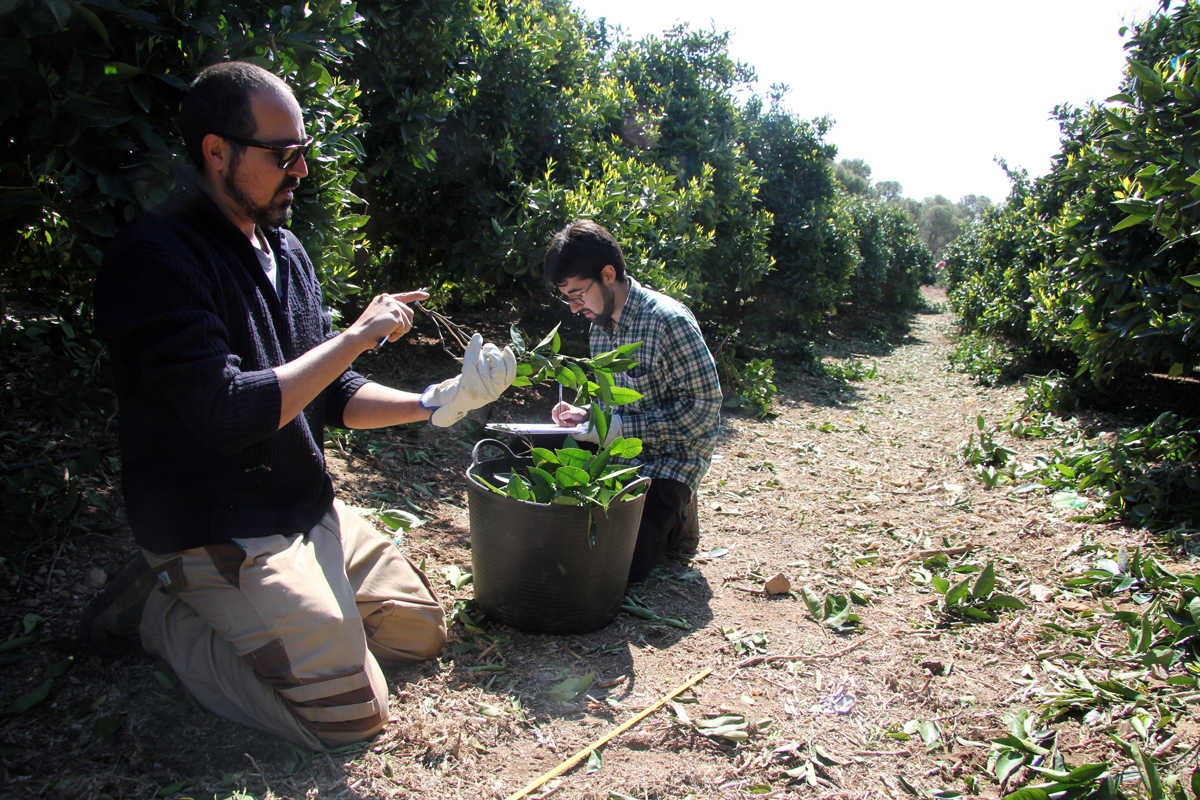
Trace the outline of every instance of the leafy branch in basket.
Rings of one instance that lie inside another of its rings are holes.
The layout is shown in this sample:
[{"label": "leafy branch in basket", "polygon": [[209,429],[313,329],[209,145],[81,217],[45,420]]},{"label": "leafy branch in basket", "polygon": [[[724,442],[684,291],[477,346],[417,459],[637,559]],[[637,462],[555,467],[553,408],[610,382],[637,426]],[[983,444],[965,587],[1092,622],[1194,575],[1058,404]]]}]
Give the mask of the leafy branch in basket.
[{"label": "leafy branch in basket", "polygon": [[[644,485],[622,492],[637,478],[638,466],[628,462],[642,453],[641,439],[619,437],[594,452],[575,446],[576,442],[568,435],[565,447],[554,450],[537,447],[531,449],[532,465],[494,476],[495,484],[475,475],[480,483],[493,492],[527,502],[564,505],[595,505],[605,510],[618,495],[629,500],[644,491]],[[612,375],[638,364],[631,356],[642,343],[632,343],[590,358],[573,357],[560,353],[561,341],[557,326],[532,348],[522,333],[514,326],[510,329],[511,343],[518,360],[517,375],[513,386],[533,386],[549,379],[574,392],[572,404],[589,407],[590,421],[602,443],[608,438],[610,413],[607,409],[631,403],[641,398],[641,394],[632,389],[615,385]]]},{"label": "leafy branch in basket", "polygon": [[573,405],[590,407],[590,420],[602,442],[607,438],[610,413],[605,409],[631,403],[641,398],[641,394],[633,389],[615,385],[612,374],[626,371],[640,362],[630,357],[641,347],[641,342],[631,343],[589,358],[568,356],[561,353],[561,340],[557,324],[538,344],[530,348],[525,337],[515,325],[510,328],[511,343],[518,362],[515,386],[531,386],[552,379],[565,388],[574,390]]},{"label": "leafy branch in basket", "polygon": [[[493,476],[494,483],[478,475],[473,475],[474,479],[495,493],[523,501],[547,504],[576,506],[592,504],[606,510],[615,497],[637,476],[638,466],[611,462],[611,458],[633,458],[641,452],[641,440],[620,438],[596,453],[576,447],[566,447],[555,450],[532,448],[533,464]],[[636,497],[645,487],[638,487],[625,492],[625,499]]]}]

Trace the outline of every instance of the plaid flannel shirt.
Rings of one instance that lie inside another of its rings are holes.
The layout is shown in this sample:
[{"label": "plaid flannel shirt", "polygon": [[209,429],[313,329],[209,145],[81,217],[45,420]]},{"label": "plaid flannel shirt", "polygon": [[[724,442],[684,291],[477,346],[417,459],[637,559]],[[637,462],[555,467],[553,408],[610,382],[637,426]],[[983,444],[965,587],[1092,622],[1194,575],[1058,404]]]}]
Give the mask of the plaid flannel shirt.
[{"label": "plaid flannel shirt", "polygon": [[693,314],[677,300],[642,286],[630,276],[627,300],[612,331],[592,324],[588,341],[593,356],[633,342],[643,342],[633,356],[639,363],[633,369],[614,375],[615,384],[636,390],[644,396],[634,403],[614,409],[621,418],[622,436],[642,439],[643,451],[637,461],[642,465],[641,474],[654,478],[668,478],[687,484],[694,492],[708,469],[718,435],[722,394],[716,366]]}]

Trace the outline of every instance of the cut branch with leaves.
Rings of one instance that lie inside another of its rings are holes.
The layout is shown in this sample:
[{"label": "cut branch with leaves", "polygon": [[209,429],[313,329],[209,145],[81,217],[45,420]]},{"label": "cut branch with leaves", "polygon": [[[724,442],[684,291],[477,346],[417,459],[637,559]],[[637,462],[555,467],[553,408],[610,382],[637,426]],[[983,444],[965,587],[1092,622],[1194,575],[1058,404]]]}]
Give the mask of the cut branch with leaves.
[{"label": "cut branch with leaves", "polygon": [[[592,452],[578,446],[573,437],[567,436],[564,447],[553,450],[540,447],[531,448],[532,464],[493,477],[495,484],[475,474],[474,479],[493,492],[522,501],[546,504],[585,506],[591,504],[606,510],[614,498],[632,499],[644,491],[645,485],[631,486],[638,476],[638,465],[632,462],[642,451],[641,439],[619,437]],[[590,423],[602,443],[608,439],[610,413],[607,408],[629,404],[641,398],[641,394],[633,389],[616,385],[612,376],[637,364],[630,356],[641,346],[640,341],[588,358],[574,357],[561,354],[561,339],[557,326],[531,349],[520,330],[514,326],[510,328],[511,343],[518,360],[516,386],[531,386],[550,380],[575,391],[574,404],[588,407]]]}]

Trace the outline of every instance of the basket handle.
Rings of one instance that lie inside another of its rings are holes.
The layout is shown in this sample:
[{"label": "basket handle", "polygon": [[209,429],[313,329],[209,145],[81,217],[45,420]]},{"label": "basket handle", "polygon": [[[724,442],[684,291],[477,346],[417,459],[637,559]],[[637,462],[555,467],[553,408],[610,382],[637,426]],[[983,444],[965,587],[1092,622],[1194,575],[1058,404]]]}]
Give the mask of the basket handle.
[{"label": "basket handle", "polygon": [[491,438],[485,438],[477,442],[472,449],[472,466],[478,466],[480,462],[479,459],[479,452],[482,446],[488,444],[494,444],[501,448],[512,458],[516,458],[516,456],[510,448],[503,442],[499,440]]}]

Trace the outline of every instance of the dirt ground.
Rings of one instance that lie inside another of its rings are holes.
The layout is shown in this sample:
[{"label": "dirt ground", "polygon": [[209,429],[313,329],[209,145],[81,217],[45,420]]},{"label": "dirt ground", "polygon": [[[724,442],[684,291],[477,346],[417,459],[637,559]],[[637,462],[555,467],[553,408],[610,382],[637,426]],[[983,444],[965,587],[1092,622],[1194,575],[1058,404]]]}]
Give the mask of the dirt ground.
[{"label": "dirt ground", "polygon": [[[380,509],[407,509],[423,522],[402,534],[402,547],[427,570],[447,610],[463,610],[441,659],[386,670],[393,687],[391,724],[371,742],[316,756],[222,721],[194,705],[166,667],[139,653],[108,661],[72,649],[69,621],[89,595],[87,569],[112,569],[128,540],[119,535],[75,544],[15,591],[10,580],[5,621],[13,635],[22,614],[39,613],[56,634],[20,651],[0,651],[7,714],[0,720],[5,797],[99,798],[506,798],[698,674],[693,686],[528,796],[563,798],[891,798],[951,791],[966,797],[998,797],[999,785],[987,772],[988,742],[1008,731],[1008,715],[1034,705],[1059,656],[1110,648],[1125,633],[1096,624],[1085,637],[1047,637],[1045,623],[1088,620],[1100,601],[1072,596],[1061,583],[1103,554],[1155,545],[1144,532],[1077,521],[1042,492],[987,490],[956,454],[981,416],[998,428],[1015,414],[1020,388],[984,388],[948,368],[952,318],[942,311],[915,315],[903,330],[879,320],[836,319],[820,345],[824,360],[865,368],[862,380],[842,382],[781,367],[775,417],[725,416],[714,463],[699,492],[701,546],[689,564],[672,562],[631,592],[644,608],[590,634],[557,636],[524,633],[485,619],[471,603],[470,535],[464,477],[478,425],[440,432],[425,427],[340,438],[328,449],[340,496],[378,521]],[[921,569],[994,563],[998,588],[1028,604],[989,623],[947,623]],[[1072,718],[1059,721],[1059,747],[1073,764],[1114,757],[1110,741]],[[548,415],[550,397],[514,389],[491,413],[502,420]],[[805,596],[819,604],[849,598],[852,615],[836,629],[813,616]],[[49,698],[18,714],[11,704],[50,675]],[[1024,460],[1046,445],[996,434]],[[1200,739],[1195,717],[1178,721],[1181,743]],[[790,590],[768,596],[763,585],[780,574]]]}]

